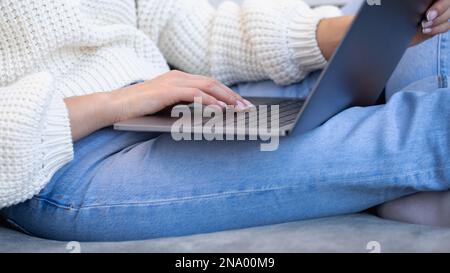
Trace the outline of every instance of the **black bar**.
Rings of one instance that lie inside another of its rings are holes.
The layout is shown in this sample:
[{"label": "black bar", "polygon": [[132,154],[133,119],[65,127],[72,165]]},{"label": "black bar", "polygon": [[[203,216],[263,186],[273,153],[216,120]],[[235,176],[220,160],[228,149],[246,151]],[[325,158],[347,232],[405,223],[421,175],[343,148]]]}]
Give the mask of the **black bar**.
[{"label": "black bar", "polygon": [[[401,272],[423,268],[429,271],[433,268],[437,268],[441,265],[446,269],[450,255],[446,254],[85,254],[21,254],[27,257],[17,257],[26,263],[15,263],[14,267],[16,271],[22,266],[33,264],[39,264],[48,266],[52,264],[60,268],[65,265],[72,270],[83,270],[79,272],[87,272],[86,269],[92,269],[93,265],[103,268],[113,268],[117,270],[124,269],[124,272],[174,272],[256,272],[260,273],[269,272],[338,272],[338,270],[350,270],[355,269],[359,272],[387,272],[397,265],[401,268]],[[1,254],[0,261],[11,261],[10,254]]]}]

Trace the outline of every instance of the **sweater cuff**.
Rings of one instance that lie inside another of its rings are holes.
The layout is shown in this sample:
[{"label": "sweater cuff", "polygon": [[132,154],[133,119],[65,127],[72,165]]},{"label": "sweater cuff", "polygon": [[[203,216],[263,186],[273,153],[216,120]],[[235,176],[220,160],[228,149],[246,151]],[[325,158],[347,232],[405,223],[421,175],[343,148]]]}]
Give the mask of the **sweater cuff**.
[{"label": "sweater cuff", "polygon": [[321,20],[325,18],[333,17],[342,15],[339,9],[334,7],[323,8],[325,7],[312,11],[306,12],[302,9],[297,9],[294,13],[293,19],[291,23],[288,27],[288,47],[291,52],[291,54],[294,64],[302,66],[302,73],[307,74],[318,69],[322,69],[326,66],[327,61],[323,55],[317,40],[317,28]]},{"label": "sweater cuff", "polygon": [[59,169],[72,160],[74,156],[73,151],[73,145],[72,136],[68,111],[65,103],[62,97],[54,95],[48,107],[47,117],[45,121],[46,123],[43,131],[41,140],[43,155],[42,173],[48,176],[46,179],[50,179]]}]

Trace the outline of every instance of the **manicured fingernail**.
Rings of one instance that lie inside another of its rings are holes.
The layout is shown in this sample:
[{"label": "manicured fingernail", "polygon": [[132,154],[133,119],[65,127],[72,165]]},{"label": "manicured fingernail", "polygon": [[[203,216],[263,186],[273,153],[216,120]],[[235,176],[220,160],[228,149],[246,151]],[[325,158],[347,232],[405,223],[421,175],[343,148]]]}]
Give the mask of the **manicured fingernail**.
[{"label": "manicured fingernail", "polygon": [[433,26],[434,21],[433,23],[433,21],[423,21],[422,23],[422,27],[425,28],[431,28],[429,27]]},{"label": "manicured fingernail", "polygon": [[432,29],[430,28],[424,28],[423,31],[424,34],[430,34],[432,31]]},{"label": "manicured fingernail", "polygon": [[239,111],[244,111],[248,109],[249,107],[245,105],[245,104],[240,101],[238,101],[236,105],[236,109]]},{"label": "manicured fingernail", "polygon": [[255,105],[249,101],[245,99],[242,101],[244,102],[246,106],[251,107],[255,107]]},{"label": "manicured fingernail", "polygon": [[438,17],[438,12],[435,10],[430,10],[427,14],[427,19],[428,21],[432,21]]},{"label": "manicured fingernail", "polygon": [[218,107],[219,105],[222,109],[226,109],[228,106],[225,102],[219,101],[217,103]]}]

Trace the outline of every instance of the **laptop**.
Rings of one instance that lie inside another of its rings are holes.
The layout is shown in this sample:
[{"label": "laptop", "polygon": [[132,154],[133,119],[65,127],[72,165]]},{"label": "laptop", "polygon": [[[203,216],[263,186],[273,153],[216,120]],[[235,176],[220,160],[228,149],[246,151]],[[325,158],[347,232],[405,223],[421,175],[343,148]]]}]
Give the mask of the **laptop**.
[{"label": "laptop", "polygon": [[[295,130],[296,133],[306,133],[320,126],[339,113],[349,108],[357,106],[364,107],[374,105],[383,93],[385,86],[410,44],[426,12],[435,0],[367,0],[362,6],[348,32],[321,75],[316,85],[309,95],[306,100],[271,98],[245,98],[255,105],[256,115],[237,113],[235,118],[230,122],[224,121],[222,130],[216,132],[229,132],[230,126],[234,127],[233,134],[254,135],[268,134],[267,135],[287,136]],[[154,115],[128,120],[114,125],[115,130],[143,132],[172,132],[179,118],[172,117],[170,111],[163,111]],[[253,117],[259,118],[265,113],[264,121],[257,120],[257,125],[263,123],[271,127],[271,107],[276,107],[278,123],[268,130],[251,130],[255,125]],[[191,126],[184,126],[179,133],[193,133],[196,129],[208,123],[212,118],[201,117],[200,123],[193,122]],[[258,107],[264,105],[269,107]],[[191,118],[194,119],[194,113]]]}]

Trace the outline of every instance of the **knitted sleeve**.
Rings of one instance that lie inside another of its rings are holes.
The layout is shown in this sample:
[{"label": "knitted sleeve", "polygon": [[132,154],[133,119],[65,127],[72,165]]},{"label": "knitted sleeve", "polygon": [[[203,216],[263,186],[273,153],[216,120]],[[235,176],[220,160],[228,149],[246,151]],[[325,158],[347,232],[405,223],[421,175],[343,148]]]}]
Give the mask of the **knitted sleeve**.
[{"label": "knitted sleeve", "polygon": [[70,124],[66,107],[62,98],[56,95],[52,86],[51,76],[45,73],[37,73],[5,87],[0,87],[0,209],[12,205],[17,204],[31,198],[40,192],[56,171],[72,159],[73,155]]},{"label": "knitted sleeve", "polygon": [[342,15],[340,9],[333,7],[312,9],[302,1],[296,0],[247,0],[240,6],[232,2],[225,2],[216,9],[206,0],[137,0],[139,28],[152,38],[156,42],[170,64],[174,67],[190,73],[210,75],[228,84],[243,82],[271,79],[277,83],[285,85],[300,81],[312,71],[323,68],[326,62],[321,52],[316,39],[317,25],[322,18]]}]

